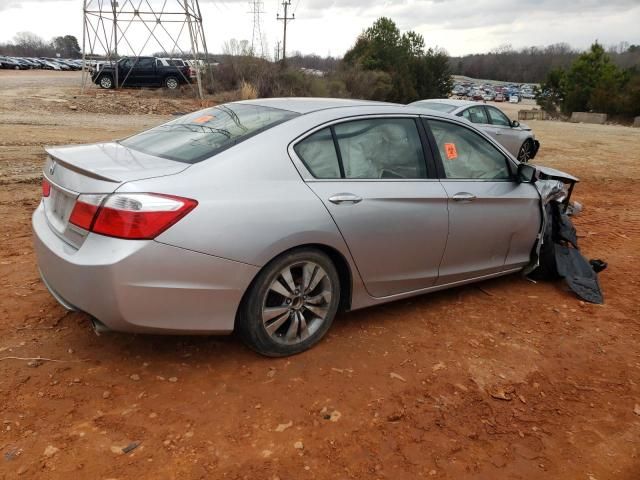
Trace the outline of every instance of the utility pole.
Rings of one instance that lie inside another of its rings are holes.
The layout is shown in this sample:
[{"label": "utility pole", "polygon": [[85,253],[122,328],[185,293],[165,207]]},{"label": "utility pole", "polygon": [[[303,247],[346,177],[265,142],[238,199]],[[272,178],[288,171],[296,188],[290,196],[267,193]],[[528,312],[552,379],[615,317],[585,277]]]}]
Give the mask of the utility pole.
[{"label": "utility pole", "polygon": [[117,64],[118,59],[118,55],[117,50],[118,43],[117,28],[118,30],[117,22],[117,18],[118,14],[117,9],[119,5],[116,0],[112,0],[113,18],[113,34],[115,65],[114,64],[115,82],[115,89],[119,88],[119,81],[118,62]]},{"label": "utility pole", "polygon": [[295,13],[291,15],[291,17],[288,16],[288,9],[291,5],[291,0],[284,0],[282,4],[284,7],[284,16],[281,18],[278,12],[277,16],[277,20],[282,20],[284,24],[283,38],[282,53],[282,61],[284,65],[286,58],[286,49],[287,29],[287,25],[288,21],[291,21],[295,19]]},{"label": "utility pole", "polygon": [[[261,15],[263,12],[263,0],[250,0],[249,4],[251,9],[250,13],[253,15],[253,29],[251,45],[252,54],[261,58],[265,58],[265,52],[264,39],[262,33],[262,26]],[[258,50],[258,45],[260,49],[260,55],[255,54]]]},{"label": "utility pole", "polygon": [[277,63],[280,59],[280,53],[281,45],[281,41],[277,41],[276,43],[275,56],[275,60]]}]

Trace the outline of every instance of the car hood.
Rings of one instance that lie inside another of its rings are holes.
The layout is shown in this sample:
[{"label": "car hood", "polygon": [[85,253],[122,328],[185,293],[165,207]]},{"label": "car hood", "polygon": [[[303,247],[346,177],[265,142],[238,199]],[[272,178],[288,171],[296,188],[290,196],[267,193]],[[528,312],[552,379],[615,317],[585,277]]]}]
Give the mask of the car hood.
[{"label": "car hood", "polygon": [[527,131],[531,131],[532,129],[527,124],[521,123],[520,122],[519,128],[522,130]]},{"label": "car hood", "polygon": [[569,183],[576,183],[580,181],[579,178],[565,172],[549,167],[531,164],[540,172],[542,179],[560,180]]}]

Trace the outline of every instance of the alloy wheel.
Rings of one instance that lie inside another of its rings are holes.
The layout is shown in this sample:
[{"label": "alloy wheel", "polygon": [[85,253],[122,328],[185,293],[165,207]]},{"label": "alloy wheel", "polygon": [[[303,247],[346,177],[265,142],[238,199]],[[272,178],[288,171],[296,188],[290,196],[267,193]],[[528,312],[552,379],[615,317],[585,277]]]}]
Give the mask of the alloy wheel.
[{"label": "alloy wheel", "polygon": [[519,162],[527,163],[531,158],[531,143],[530,141],[526,141],[522,146],[519,153],[518,158]]},{"label": "alloy wheel", "polygon": [[266,293],[262,308],[262,323],[268,335],[279,344],[290,345],[303,342],[315,333],[327,319],[333,294],[331,281],[324,269],[314,262],[310,261],[304,261],[289,265],[280,271],[272,281]]}]

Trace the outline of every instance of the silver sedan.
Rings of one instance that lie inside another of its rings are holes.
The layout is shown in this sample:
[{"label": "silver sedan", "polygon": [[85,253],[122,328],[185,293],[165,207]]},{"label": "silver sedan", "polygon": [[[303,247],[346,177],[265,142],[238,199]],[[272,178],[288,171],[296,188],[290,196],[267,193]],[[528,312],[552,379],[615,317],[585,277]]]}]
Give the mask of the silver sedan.
[{"label": "silver sedan", "polygon": [[542,223],[541,195],[535,183],[540,173],[535,167],[518,163],[501,145],[469,123],[457,117],[414,107],[370,102],[326,99],[270,99],[227,104],[196,112],[120,141],[99,144],[48,148],[40,203],[32,218],[38,264],[43,280],[54,297],[67,308],[88,313],[95,329],[136,332],[222,334],[236,330],[250,347],[264,355],[279,356],[303,351],[319,341],[328,330],[337,312],[357,309],[514,272],[530,264]]},{"label": "silver sedan", "polygon": [[494,106],[472,101],[451,99],[431,99],[414,102],[410,105],[430,109],[462,117],[475,124],[501,144],[520,161],[525,163],[534,158],[538,151],[540,144],[530,128],[524,124],[520,124],[517,120],[511,121],[501,110]]}]

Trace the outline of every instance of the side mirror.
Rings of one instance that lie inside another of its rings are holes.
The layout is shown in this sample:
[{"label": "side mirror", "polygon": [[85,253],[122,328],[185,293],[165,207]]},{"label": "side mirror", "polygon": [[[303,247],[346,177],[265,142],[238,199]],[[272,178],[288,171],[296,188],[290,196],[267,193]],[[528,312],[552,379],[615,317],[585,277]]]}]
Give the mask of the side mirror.
[{"label": "side mirror", "polygon": [[520,125],[519,121],[515,120],[514,119],[511,123],[512,128],[516,128],[520,126]]},{"label": "side mirror", "polygon": [[517,179],[519,183],[528,183],[532,184],[536,182],[539,178],[539,173],[537,169],[533,166],[525,163],[520,163],[518,166],[517,175]]}]

